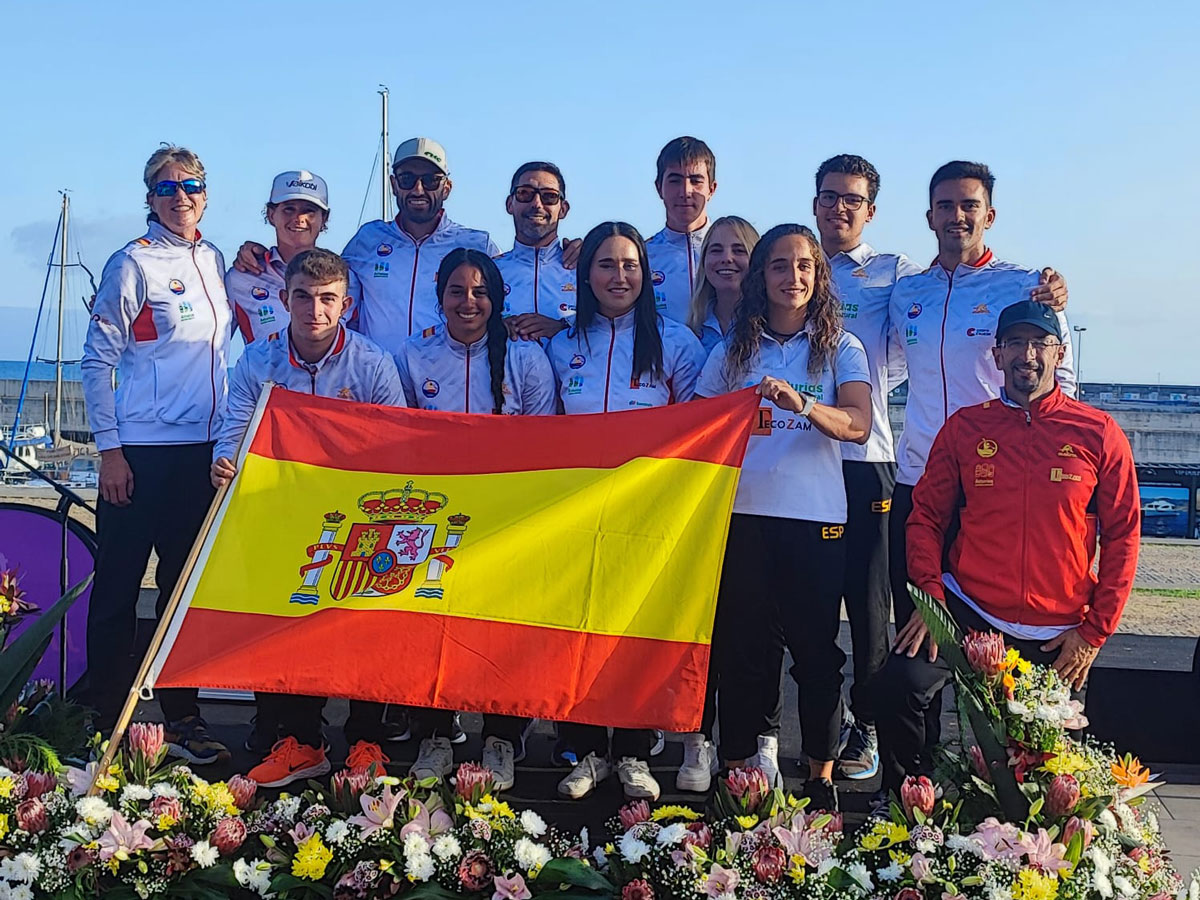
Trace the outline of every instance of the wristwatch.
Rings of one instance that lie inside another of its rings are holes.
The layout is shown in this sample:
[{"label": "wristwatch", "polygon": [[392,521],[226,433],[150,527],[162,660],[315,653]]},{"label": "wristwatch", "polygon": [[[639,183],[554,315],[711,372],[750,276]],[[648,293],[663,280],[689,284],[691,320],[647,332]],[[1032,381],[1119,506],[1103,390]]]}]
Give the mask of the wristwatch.
[{"label": "wristwatch", "polygon": [[802,406],[798,413],[801,417],[807,417],[817,403],[817,399],[814,395],[803,392],[799,392],[802,399]]}]

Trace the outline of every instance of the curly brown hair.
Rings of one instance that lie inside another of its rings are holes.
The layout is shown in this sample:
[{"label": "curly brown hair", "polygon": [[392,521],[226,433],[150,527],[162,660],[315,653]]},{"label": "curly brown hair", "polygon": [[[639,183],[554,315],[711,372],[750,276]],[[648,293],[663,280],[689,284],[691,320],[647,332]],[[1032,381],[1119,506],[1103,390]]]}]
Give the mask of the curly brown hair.
[{"label": "curly brown hair", "polygon": [[794,235],[800,236],[808,242],[815,262],[813,291],[807,307],[806,326],[809,330],[810,352],[808,370],[810,375],[818,376],[832,357],[843,330],[842,306],[833,289],[830,268],[815,234],[808,227],[796,224],[781,224],[772,228],[764,234],[752,251],[748,268],[742,283],[742,299],[736,310],[726,357],[727,372],[732,377],[741,377],[746,373],[757,350],[768,322],[768,303],[765,284],[765,269],[775,243],[781,238]]}]

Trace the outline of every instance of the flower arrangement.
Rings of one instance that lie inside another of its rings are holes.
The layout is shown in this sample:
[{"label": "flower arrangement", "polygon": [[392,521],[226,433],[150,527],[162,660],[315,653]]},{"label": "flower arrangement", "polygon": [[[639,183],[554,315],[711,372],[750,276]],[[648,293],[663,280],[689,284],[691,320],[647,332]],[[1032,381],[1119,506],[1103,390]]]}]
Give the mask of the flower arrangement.
[{"label": "flower arrangement", "polygon": [[248,778],[209,783],[183,766],[168,764],[161,725],[134,724],[124,747],[107,770],[67,768],[56,776],[30,767],[0,767],[0,900],[187,897],[358,900],[395,897],[424,898],[671,900],[1142,900],[1200,900],[1200,881],[1185,882],[1170,864],[1154,814],[1143,801],[1156,783],[1139,761],[1068,733],[1083,723],[1081,710],[1052,670],[1030,664],[990,635],[971,634],[953,647],[959,700],[976,740],[945,751],[937,776],[910,777],[884,812],[847,834],[842,819],[770,785],[760,769],[737,769],[720,779],[708,811],[639,801],[623,806],[608,824],[608,838],[592,849],[588,834],[563,834],[530,810],[518,811],[496,796],[491,772],[467,762],[451,782],[394,778],[375,768],[360,774],[339,772],[325,785],[267,801]]}]

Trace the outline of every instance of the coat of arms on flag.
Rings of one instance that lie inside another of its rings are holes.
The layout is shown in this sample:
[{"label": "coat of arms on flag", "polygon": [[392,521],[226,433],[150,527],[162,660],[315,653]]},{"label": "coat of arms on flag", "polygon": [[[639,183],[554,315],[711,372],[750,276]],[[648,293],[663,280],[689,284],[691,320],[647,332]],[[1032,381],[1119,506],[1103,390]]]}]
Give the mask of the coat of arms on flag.
[{"label": "coat of arms on flag", "polygon": [[[401,593],[411,584],[416,568],[425,565],[425,578],[415,590],[415,596],[440,598],[443,594],[441,575],[455,564],[449,553],[460,543],[470,517],[462,514],[448,515],[439,546],[439,524],[426,519],[444,510],[449,500],[445,494],[418,489],[410,479],[403,488],[371,492],[361,495],[356,505],[368,521],[351,523],[344,542],[337,539],[348,517],[339,511],[325,513],[318,541],[305,549],[308,561],[298,568],[303,581],[290,597],[291,603],[318,604],[322,591],[336,602],[350,597],[380,597]],[[332,567],[332,575],[327,579],[322,576]]]}]

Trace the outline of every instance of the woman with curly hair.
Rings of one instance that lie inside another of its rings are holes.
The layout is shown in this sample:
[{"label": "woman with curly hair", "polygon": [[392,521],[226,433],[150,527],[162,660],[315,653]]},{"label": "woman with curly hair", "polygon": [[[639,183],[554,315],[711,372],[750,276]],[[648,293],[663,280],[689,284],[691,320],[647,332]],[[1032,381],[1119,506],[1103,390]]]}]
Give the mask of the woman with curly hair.
[{"label": "woman with curly hair", "polygon": [[839,441],[866,442],[871,428],[870,381],[865,352],[857,338],[842,329],[841,306],[831,286],[830,271],[816,235],[806,227],[785,223],[769,230],[753,249],[731,332],[708,359],[697,387],[697,396],[713,396],[751,386],[772,405],[763,407],[744,461],[732,518],[719,597],[715,639],[719,687],[722,754],[732,767],[754,754],[757,735],[767,732],[778,686],[782,647],[763,653],[764,635],[780,627],[795,662],[791,671],[798,684],[800,721],[810,772],[805,791],[816,809],[838,808],[832,777],[841,720],[841,670],[846,658],[837,645],[846,511]]}]

